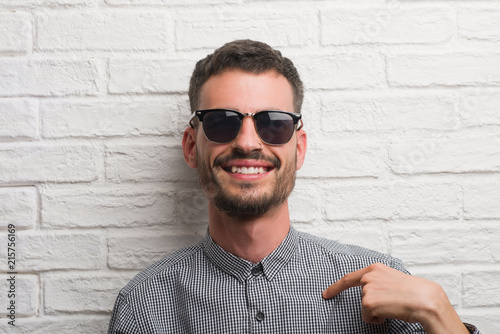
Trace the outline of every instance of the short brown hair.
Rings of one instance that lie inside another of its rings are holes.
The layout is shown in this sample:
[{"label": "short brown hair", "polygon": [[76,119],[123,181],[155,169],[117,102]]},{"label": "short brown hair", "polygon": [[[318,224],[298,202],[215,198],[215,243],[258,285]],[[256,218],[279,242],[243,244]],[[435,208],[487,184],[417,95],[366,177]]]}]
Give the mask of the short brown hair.
[{"label": "short brown hair", "polygon": [[200,92],[203,85],[212,75],[220,74],[226,70],[231,69],[238,69],[257,74],[273,70],[282,75],[286,78],[292,87],[294,98],[294,112],[300,113],[303,99],[303,85],[296,68],[291,60],[282,56],[281,52],[272,48],[268,45],[262,42],[247,40],[237,40],[228,43],[217,49],[213,53],[198,61],[196,65],[190,80],[189,93],[190,106],[192,113],[196,111],[200,102]]}]

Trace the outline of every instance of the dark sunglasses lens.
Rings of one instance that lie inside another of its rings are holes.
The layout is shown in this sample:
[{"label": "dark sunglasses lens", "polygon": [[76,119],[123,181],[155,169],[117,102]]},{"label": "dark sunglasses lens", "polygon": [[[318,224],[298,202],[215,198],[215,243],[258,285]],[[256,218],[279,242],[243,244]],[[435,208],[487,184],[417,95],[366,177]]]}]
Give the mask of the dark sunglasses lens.
[{"label": "dark sunglasses lens", "polygon": [[220,110],[222,111],[212,111],[205,114],[203,118],[203,129],[207,138],[211,141],[218,143],[227,143],[233,140],[237,135],[239,131],[241,122],[238,114],[234,112]]},{"label": "dark sunglasses lens", "polygon": [[294,123],[293,118],[289,115],[285,113],[275,112],[263,112],[259,113],[256,121],[256,125],[258,133],[261,139],[266,143],[274,145],[281,145],[287,143],[291,138],[293,134],[294,130]]}]

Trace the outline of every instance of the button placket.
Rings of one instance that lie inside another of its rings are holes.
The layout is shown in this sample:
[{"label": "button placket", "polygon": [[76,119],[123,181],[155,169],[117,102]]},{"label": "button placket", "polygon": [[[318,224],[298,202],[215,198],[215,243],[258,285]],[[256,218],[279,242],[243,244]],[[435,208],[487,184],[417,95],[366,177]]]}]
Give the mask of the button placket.
[{"label": "button placket", "polygon": [[269,288],[267,280],[263,272],[263,268],[261,264],[259,264],[250,269],[250,275],[248,276],[246,281],[247,285],[247,293],[248,309],[249,315],[252,320],[251,329],[251,333],[258,333],[260,334],[268,332],[269,321],[268,316]]}]

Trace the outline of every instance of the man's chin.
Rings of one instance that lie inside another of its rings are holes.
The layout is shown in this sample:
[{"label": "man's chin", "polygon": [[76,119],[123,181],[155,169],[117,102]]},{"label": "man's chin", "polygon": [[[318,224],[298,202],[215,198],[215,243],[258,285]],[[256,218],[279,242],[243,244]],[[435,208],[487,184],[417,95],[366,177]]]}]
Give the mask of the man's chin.
[{"label": "man's chin", "polygon": [[261,216],[268,212],[272,207],[277,206],[272,199],[264,198],[254,199],[256,198],[244,198],[236,196],[231,197],[227,196],[219,196],[214,196],[213,204],[217,209],[225,214],[230,217],[236,217],[240,219],[256,218]]}]

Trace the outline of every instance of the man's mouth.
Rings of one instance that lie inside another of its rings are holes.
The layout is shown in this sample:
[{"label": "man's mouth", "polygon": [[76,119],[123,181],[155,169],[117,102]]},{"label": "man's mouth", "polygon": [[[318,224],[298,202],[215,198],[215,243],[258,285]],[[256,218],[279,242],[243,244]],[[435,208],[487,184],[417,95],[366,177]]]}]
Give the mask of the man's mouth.
[{"label": "man's mouth", "polygon": [[234,153],[230,155],[222,157],[217,157],[214,161],[213,168],[220,168],[234,178],[242,180],[256,180],[265,178],[268,175],[275,169],[279,169],[281,165],[279,160],[274,157],[265,157],[260,152],[257,152],[245,155]]},{"label": "man's mouth", "polygon": [[254,174],[264,174],[268,172],[271,168],[267,167],[260,167],[256,166],[256,167],[236,166],[228,166],[223,169],[230,173],[234,173],[247,175]]}]

